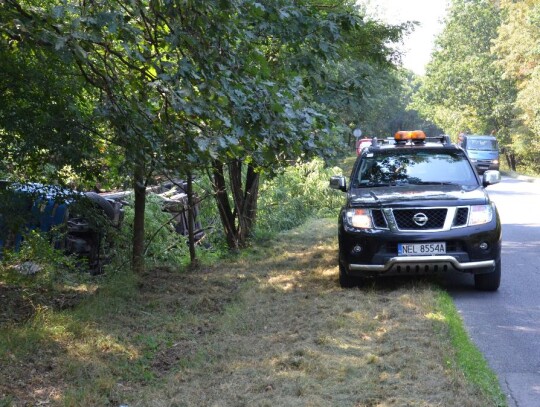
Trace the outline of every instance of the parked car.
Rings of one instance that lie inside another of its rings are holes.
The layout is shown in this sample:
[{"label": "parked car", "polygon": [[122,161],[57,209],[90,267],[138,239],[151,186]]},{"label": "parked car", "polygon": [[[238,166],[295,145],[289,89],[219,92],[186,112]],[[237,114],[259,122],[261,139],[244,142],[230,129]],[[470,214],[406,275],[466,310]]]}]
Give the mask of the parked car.
[{"label": "parked car", "polygon": [[369,147],[372,143],[372,139],[370,138],[361,138],[363,139],[358,139],[356,145],[356,150],[358,156],[364,148]]},{"label": "parked car", "polygon": [[333,176],[330,181],[330,187],[347,193],[346,202],[339,215],[339,281],[342,287],[350,287],[359,284],[370,278],[382,276],[419,275],[432,273],[461,272],[473,274],[476,289],[490,291],[499,289],[501,274],[501,224],[496,207],[483,188],[501,181],[499,171],[485,170],[481,182],[467,154],[446,136],[427,139],[422,131],[408,132],[397,132],[392,140],[373,140],[372,145],[362,151],[355,162],[349,182],[342,176]]},{"label": "parked car", "polygon": [[475,165],[477,171],[480,175],[489,170],[499,170],[499,148],[497,140],[494,136],[486,135],[473,135],[463,134],[458,137],[458,145],[462,147],[467,153],[470,159]]}]

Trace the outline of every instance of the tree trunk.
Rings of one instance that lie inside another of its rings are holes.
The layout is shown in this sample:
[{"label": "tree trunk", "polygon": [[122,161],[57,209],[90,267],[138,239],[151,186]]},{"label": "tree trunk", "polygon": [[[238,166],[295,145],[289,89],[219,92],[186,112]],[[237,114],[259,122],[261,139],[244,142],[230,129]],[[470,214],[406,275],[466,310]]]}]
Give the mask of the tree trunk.
[{"label": "tree trunk", "polygon": [[234,208],[234,214],[235,212],[238,226],[236,232],[236,238],[238,246],[241,247],[244,245],[244,239],[241,237],[245,234],[244,216],[243,218],[244,208],[244,202],[242,190],[242,162],[239,160],[234,160],[228,163],[229,173],[229,177],[231,194],[233,198]]},{"label": "tree trunk", "polygon": [[513,152],[509,151],[509,149],[506,149],[505,153],[505,157],[509,168],[513,171],[516,171],[516,167],[517,165],[515,155]]},{"label": "tree trunk", "polygon": [[145,229],[144,225],[145,219],[146,190],[144,180],[144,166],[140,164],[137,164],[135,169],[134,180],[134,187],[135,207],[133,231],[133,238],[132,267],[133,272],[140,275],[144,272],[144,249]]},{"label": "tree trunk", "polygon": [[246,175],[244,188],[242,180],[242,167],[243,165],[241,160],[234,160],[229,163],[229,173],[231,186],[231,190],[235,206],[235,210],[238,222],[237,239],[239,247],[245,247],[248,239],[251,234],[255,222],[259,184],[259,175],[251,164],[248,164]]},{"label": "tree trunk", "polygon": [[220,217],[225,234],[228,247],[232,250],[238,250],[237,231],[235,224],[235,215],[233,212],[229,201],[224,173],[224,166],[222,162],[218,160],[213,160],[213,187]]},{"label": "tree trunk", "polygon": [[194,225],[195,221],[194,216],[195,206],[193,198],[193,185],[192,174],[188,171],[187,178],[187,188],[188,212],[188,217],[187,215],[188,223],[188,238],[190,258],[191,266],[195,266],[197,262],[196,255],[195,246]]},{"label": "tree trunk", "polygon": [[248,164],[245,187],[243,212],[242,215],[244,227],[243,230],[243,238],[245,242],[248,239],[252,232],[256,222],[257,208],[260,175],[256,172],[254,167],[250,164]]},{"label": "tree trunk", "polygon": [[511,167],[512,171],[517,171],[517,161],[514,153],[512,153],[510,158],[511,160]]},{"label": "tree trunk", "polygon": [[233,200],[234,207],[231,206],[227,192],[227,187],[224,172],[224,164],[216,159],[213,166],[214,189],[219,211],[229,248],[235,250],[246,246],[255,224],[257,209],[257,203],[259,191],[259,181],[260,177],[251,164],[248,164],[244,183],[242,174],[243,164],[241,160],[233,160],[228,164],[230,189]]}]

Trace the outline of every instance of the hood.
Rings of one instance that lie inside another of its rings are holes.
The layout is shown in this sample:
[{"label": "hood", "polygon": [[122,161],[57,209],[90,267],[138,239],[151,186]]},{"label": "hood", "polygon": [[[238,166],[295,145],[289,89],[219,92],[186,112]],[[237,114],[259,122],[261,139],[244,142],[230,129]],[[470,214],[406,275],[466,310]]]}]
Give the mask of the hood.
[{"label": "hood", "polygon": [[461,205],[484,204],[489,201],[487,194],[481,186],[439,185],[434,186],[416,185],[408,185],[406,186],[399,186],[368,188],[354,188],[349,191],[349,204],[353,207],[365,207],[404,206],[402,207],[423,205],[430,206],[448,206]]}]

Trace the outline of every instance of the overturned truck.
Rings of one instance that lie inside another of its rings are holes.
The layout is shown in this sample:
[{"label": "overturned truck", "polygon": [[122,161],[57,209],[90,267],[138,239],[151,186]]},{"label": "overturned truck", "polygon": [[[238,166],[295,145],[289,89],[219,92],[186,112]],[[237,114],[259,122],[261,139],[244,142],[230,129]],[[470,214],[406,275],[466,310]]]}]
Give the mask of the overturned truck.
[{"label": "overturned truck", "polygon": [[[89,271],[93,274],[101,273],[107,258],[105,254],[110,246],[114,244],[106,232],[112,228],[120,228],[123,222],[125,205],[129,205],[130,190],[111,193],[79,192],[64,188],[33,183],[23,184],[1,181],[0,186],[0,249],[19,250],[26,234],[30,231],[35,230],[51,235],[51,243],[56,248],[86,259]],[[147,194],[155,194],[163,200],[163,210],[171,215],[171,220],[176,232],[188,236],[188,201],[186,191],[186,183],[182,181],[170,181],[147,189]],[[198,199],[197,204],[193,209],[194,229],[195,240],[201,240],[205,235],[198,219]]]}]

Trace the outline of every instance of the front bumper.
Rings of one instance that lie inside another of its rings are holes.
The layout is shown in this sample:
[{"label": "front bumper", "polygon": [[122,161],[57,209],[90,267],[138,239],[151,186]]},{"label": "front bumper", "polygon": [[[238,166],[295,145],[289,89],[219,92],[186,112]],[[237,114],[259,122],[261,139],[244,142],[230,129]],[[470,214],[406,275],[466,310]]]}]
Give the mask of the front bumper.
[{"label": "front bumper", "polygon": [[490,160],[479,160],[475,163],[475,167],[476,169],[478,174],[482,175],[485,171],[490,170],[499,170],[499,165],[498,163],[494,163]]},{"label": "front bumper", "polygon": [[493,270],[495,266],[495,260],[489,260],[466,262],[461,263],[459,260],[452,256],[406,256],[402,257],[391,257],[386,263],[381,265],[365,264],[348,264],[349,272],[362,272],[362,274],[371,273],[391,275],[432,273],[440,271],[447,271],[452,270],[464,272],[479,272],[487,270],[483,272],[489,272]]},{"label": "front bumper", "polygon": [[[454,271],[475,274],[489,273],[493,271],[501,256],[501,227],[497,216],[492,222],[478,226],[457,228],[445,231],[424,233],[418,232],[402,232],[396,233],[386,230],[355,231],[347,230],[340,223],[339,242],[340,261],[348,275],[355,277],[371,277],[387,275],[420,275]],[[398,256],[397,247],[399,243],[414,243],[446,242],[446,254],[419,256]],[[487,248],[482,248],[487,243]]]}]

